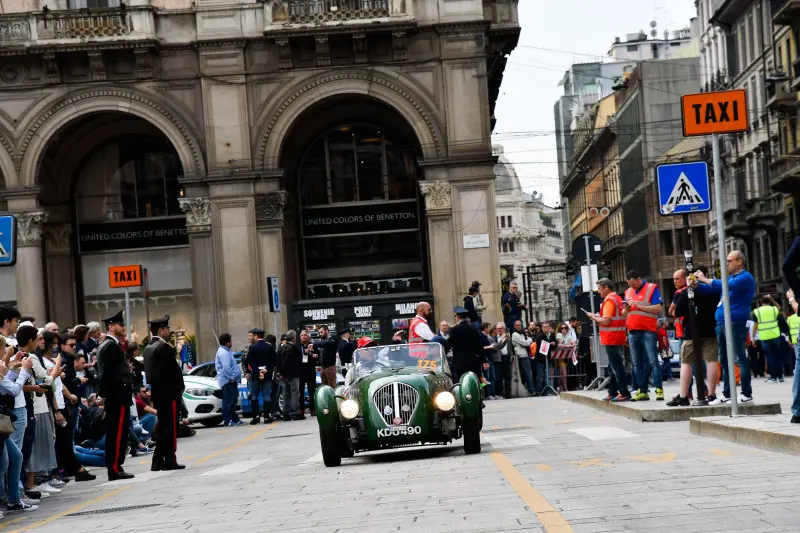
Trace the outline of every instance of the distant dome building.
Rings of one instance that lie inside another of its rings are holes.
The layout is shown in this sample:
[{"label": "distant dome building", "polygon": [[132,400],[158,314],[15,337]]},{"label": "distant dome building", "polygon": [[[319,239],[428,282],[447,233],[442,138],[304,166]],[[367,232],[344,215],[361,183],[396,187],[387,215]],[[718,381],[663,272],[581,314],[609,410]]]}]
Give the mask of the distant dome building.
[{"label": "distant dome building", "polygon": [[504,147],[498,144],[493,146],[493,154],[499,158],[494,168],[496,212],[502,284],[505,291],[512,281],[516,281],[531,312],[527,319],[537,321],[566,319],[567,307],[567,280],[563,271],[554,274],[534,275],[530,289],[530,303],[524,274],[527,266],[565,263],[565,251],[563,247],[561,211],[547,206],[543,202],[541,192],[526,193],[522,188],[516,169],[504,153]]}]

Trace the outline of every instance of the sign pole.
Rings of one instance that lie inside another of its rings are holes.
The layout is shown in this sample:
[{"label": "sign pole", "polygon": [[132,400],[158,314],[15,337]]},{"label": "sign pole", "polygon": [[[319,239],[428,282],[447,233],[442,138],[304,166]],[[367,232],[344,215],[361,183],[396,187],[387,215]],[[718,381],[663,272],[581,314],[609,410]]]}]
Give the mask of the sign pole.
[{"label": "sign pole", "polygon": [[144,292],[144,299],[146,319],[146,323],[149,327],[150,318],[149,299],[149,283],[148,272],[146,268],[143,268],[142,271],[143,283],[145,291]]},{"label": "sign pole", "polygon": [[[129,288],[125,286],[124,290],[125,298],[125,320],[129,328],[133,325],[130,317],[130,307]],[[128,336],[130,339],[130,332]]]},{"label": "sign pole", "polygon": [[[595,355],[595,359],[596,361],[599,355],[599,350],[597,347],[598,336],[597,323],[592,320],[592,329],[593,333],[591,345],[592,351]],[[589,268],[590,278],[590,282],[595,280],[591,280],[591,269],[590,238],[588,235],[584,235],[584,239],[586,258],[586,264]],[[593,315],[596,311],[594,301],[594,288],[590,287],[589,302],[590,300],[590,310]]]},{"label": "sign pole", "polygon": [[726,237],[725,232],[721,180],[721,160],[719,135],[715,133],[712,137],[713,167],[714,175],[714,189],[716,204],[717,229],[719,248],[722,295],[724,314],[725,337],[728,369],[728,378],[730,385],[731,415],[734,417],[738,416],[738,403],[735,373],[734,350],[728,281],[728,272],[726,260],[727,255],[725,244]]}]

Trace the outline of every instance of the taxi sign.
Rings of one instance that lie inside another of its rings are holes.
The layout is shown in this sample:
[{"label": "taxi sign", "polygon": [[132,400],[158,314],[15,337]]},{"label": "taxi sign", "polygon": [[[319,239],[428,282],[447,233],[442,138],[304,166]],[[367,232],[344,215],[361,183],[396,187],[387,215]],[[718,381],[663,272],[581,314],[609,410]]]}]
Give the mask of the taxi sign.
[{"label": "taxi sign", "polygon": [[683,95],[681,101],[683,124],[683,133],[685,137],[715,134],[745,132],[749,129],[746,92],[744,89],[736,90]]},{"label": "taxi sign", "polygon": [[143,281],[142,276],[142,269],[141,265],[128,265],[126,266],[113,266],[108,268],[109,280],[109,284],[110,288],[120,288],[137,287],[141,286]]}]

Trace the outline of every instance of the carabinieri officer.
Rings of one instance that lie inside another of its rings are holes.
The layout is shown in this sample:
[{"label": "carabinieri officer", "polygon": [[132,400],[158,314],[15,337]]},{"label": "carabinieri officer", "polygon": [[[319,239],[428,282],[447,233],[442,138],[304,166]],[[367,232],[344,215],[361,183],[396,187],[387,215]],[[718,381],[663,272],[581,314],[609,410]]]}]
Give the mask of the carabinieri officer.
[{"label": "carabinieri officer", "polygon": [[124,340],[126,331],[122,310],[116,314],[103,320],[108,333],[97,350],[98,395],[105,400],[104,407],[106,414],[106,431],[105,458],[109,481],[134,478],[134,475],[126,472],[122,469],[127,449],[128,431],[133,393],[133,376],[120,343]]},{"label": "carabinieri officer", "polygon": [[151,471],[184,469],[185,465],[178,464],[176,456],[178,405],[185,387],[181,370],[175,356],[175,349],[165,341],[171,336],[169,325],[169,315],[149,321],[151,339],[143,354],[146,379],[151,388],[152,396],[158,419],[155,434],[156,445],[151,467]]}]

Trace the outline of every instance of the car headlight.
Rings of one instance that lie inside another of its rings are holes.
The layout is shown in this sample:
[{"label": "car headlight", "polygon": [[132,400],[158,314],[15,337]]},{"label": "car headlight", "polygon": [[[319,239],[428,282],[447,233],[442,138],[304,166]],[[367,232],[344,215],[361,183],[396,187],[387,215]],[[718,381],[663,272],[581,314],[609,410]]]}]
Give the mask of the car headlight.
[{"label": "car headlight", "polygon": [[344,418],[349,420],[354,418],[358,415],[359,411],[359,406],[357,402],[351,399],[346,399],[348,400],[343,401],[340,407],[340,413]]},{"label": "car headlight", "polygon": [[193,389],[187,389],[186,392],[189,395],[197,397],[205,397],[212,396],[214,392],[214,389],[207,388],[203,389],[195,388]]},{"label": "car headlight", "polygon": [[435,398],[434,403],[437,408],[443,411],[448,411],[452,410],[455,406],[456,400],[453,394],[447,391],[443,391],[438,394]]}]

